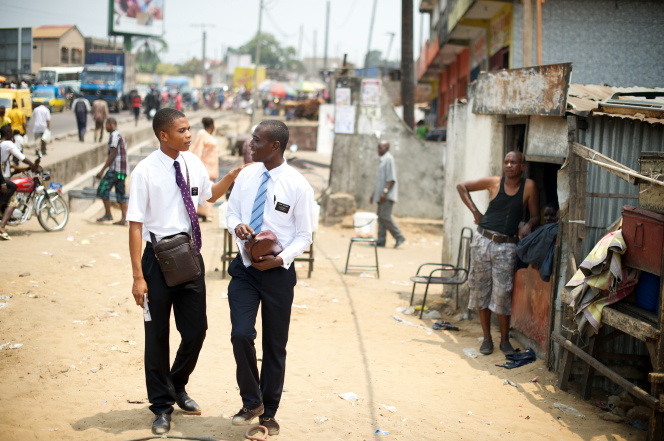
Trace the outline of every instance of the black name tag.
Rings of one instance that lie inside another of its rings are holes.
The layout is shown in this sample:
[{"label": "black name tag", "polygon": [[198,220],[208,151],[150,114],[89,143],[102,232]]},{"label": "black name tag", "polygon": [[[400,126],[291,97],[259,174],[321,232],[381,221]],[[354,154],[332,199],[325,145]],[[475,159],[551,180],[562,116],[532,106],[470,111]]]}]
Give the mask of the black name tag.
[{"label": "black name tag", "polygon": [[275,208],[276,210],[284,213],[288,213],[290,209],[290,206],[282,203],[280,202],[278,202]]},{"label": "black name tag", "polygon": [[198,187],[192,187],[191,190],[191,195],[194,196],[198,196]]}]

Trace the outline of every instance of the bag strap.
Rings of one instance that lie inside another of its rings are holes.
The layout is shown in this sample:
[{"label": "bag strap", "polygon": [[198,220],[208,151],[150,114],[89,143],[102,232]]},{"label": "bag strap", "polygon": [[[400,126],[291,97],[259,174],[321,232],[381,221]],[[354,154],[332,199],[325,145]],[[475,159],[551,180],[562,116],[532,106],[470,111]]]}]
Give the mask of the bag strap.
[{"label": "bag strap", "polygon": [[155,254],[155,257],[157,257],[156,248],[157,244],[157,240],[155,235],[150,230],[149,232],[151,239],[152,247]]}]

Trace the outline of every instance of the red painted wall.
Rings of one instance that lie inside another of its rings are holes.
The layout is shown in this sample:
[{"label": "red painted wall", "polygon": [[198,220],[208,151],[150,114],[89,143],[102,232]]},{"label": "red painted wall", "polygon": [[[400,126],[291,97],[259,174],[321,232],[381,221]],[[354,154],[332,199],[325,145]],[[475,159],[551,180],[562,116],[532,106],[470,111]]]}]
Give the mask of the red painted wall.
[{"label": "red painted wall", "polygon": [[446,125],[446,120],[449,110],[449,106],[457,99],[466,97],[468,84],[470,75],[470,49],[467,48],[458,54],[454,62],[448,66],[446,70],[439,76],[439,94],[438,101],[439,105],[438,120],[438,125]]},{"label": "red painted wall", "polygon": [[537,342],[541,349],[546,353],[546,341],[549,316],[551,282],[543,282],[539,275],[539,271],[531,265],[526,269],[521,269],[516,272],[513,291],[512,306],[511,326],[530,338]]}]

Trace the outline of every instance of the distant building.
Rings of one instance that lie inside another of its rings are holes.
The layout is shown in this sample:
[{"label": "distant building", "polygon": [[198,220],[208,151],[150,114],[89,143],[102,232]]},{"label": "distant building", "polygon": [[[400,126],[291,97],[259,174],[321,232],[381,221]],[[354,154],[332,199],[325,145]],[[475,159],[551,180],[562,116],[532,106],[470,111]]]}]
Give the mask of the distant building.
[{"label": "distant building", "polygon": [[[320,57],[312,58],[314,57],[306,57],[301,60],[306,70],[305,75],[308,76],[314,76],[316,77],[320,75],[320,70],[324,69],[324,58]],[[327,62],[327,68],[332,69],[341,68],[344,59],[339,58],[332,58],[328,57]]]},{"label": "distant building", "polygon": [[[658,34],[664,17],[664,2],[648,0],[636,2],[624,0],[578,0],[574,1],[552,1],[541,4],[542,40],[542,65],[573,62],[572,77],[575,83],[654,87],[662,86],[664,46],[656,40],[643,37]],[[435,93],[432,116],[436,126],[446,124],[449,108],[457,99],[466,97],[468,84],[476,80],[480,72],[523,67],[523,2],[511,0],[499,1],[475,0],[420,0],[419,12],[430,15],[430,27],[427,40],[423,42],[417,65],[417,79],[420,84],[430,84]],[[531,65],[536,64],[536,37],[537,9],[533,2]]]},{"label": "distant building", "polygon": [[84,59],[85,39],[75,25],[63,25],[61,26],[42,26],[37,28],[33,28],[33,64],[32,62],[33,73],[36,73],[41,67],[48,66],[76,66],[84,64]]},{"label": "distant building", "polygon": [[84,51],[86,55],[90,52],[99,51],[117,51],[124,52],[124,46],[122,40],[118,41],[114,41],[111,39],[103,39],[91,37],[85,37],[84,41],[85,41]]}]

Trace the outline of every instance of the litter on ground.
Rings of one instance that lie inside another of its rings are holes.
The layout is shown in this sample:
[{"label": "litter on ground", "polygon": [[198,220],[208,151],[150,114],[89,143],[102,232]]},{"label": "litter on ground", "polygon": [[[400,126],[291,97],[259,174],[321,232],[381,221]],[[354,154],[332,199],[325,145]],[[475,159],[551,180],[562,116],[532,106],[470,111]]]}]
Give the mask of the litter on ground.
[{"label": "litter on ground", "polygon": [[506,379],[504,381],[504,385],[508,385],[512,386],[516,388],[518,388],[518,385],[510,380]]},{"label": "litter on ground", "polygon": [[346,392],[348,393],[339,394],[338,393],[339,397],[347,401],[353,402],[358,400],[358,395],[352,392]]},{"label": "litter on ground", "polygon": [[397,411],[397,408],[393,406],[389,406],[384,404],[381,404],[381,406],[393,413]]},{"label": "litter on ground", "polygon": [[580,413],[578,410],[572,407],[565,405],[561,403],[555,403],[554,402],[553,407],[560,409],[565,414],[582,418],[585,418],[585,415]]},{"label": "litter on ground", "polygon": [[478,355],[477,351],[473,348],[465,348],[464,350],[463,348],[463,353],[467,356],[471,358],[477,358],[478,356]]}]

